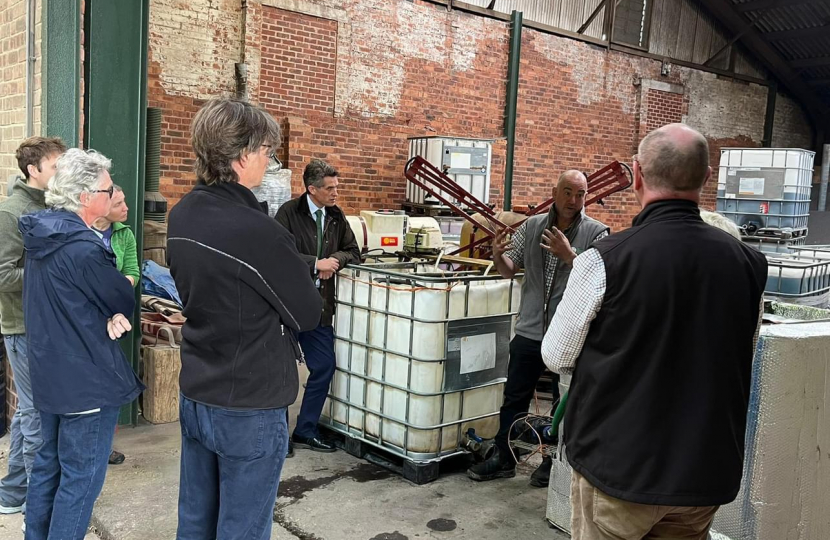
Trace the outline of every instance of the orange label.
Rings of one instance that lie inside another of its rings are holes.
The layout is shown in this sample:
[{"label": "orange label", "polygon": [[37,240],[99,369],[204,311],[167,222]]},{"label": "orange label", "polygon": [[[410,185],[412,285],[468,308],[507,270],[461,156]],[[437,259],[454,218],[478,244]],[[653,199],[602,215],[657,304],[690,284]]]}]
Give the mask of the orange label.
[{"label": "orange label", "polygon": [[384,246],[398,246],[398,237],[381,237],[381,245]]}]

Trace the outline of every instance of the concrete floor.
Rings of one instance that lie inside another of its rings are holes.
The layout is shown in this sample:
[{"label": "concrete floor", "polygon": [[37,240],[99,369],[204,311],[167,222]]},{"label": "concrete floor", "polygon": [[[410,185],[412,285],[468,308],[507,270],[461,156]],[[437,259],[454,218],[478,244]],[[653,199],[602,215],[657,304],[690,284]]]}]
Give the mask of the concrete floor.
[{"label": "concrete floor", "polygon": [[[542,538],[560,540],[568,537],[551,528],[544,519],[547,490],[529,487],[528,478],[534,467],[521,464],[516,478],[479,484],[467,478],[463,462],[446,468],[439,479],[427,485],[417,486],[382,468],[339,451],[331,455],[297,450],[295,457],[287,460],[283,469],[272,534],[273,540],[395,540],[473,538],[484,540],[502,540],[506,538]],[[85,540],[169,540],[176,537],[180,434],[178,424],[155,425],[143,424],[136,428],[120,430],[116,437],[116,448],[128,455],[124,465],[110,467],[104,490],[95,507],[92,526],[99,536],[92,534]],[[0,540],[22,539],[19,516],[0,516]],[[298,405],[294,405],[290,417],[295,420]],[[5,459],[0,459],[0,470],[5,470]]]}]

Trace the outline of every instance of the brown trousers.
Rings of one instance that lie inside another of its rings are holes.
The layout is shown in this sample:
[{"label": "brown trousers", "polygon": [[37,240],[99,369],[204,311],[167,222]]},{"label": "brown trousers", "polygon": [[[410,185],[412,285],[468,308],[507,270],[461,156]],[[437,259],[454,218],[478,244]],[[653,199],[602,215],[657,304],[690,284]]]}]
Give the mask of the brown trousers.
[{"label": "brown trousers", "polygon": [[719,507],[680,507],[647,505],[628,502],[607,495],[592,485],[582,476],[574,470],[571,483],[572,529],[572,540],[706,540],[715,514]]}]

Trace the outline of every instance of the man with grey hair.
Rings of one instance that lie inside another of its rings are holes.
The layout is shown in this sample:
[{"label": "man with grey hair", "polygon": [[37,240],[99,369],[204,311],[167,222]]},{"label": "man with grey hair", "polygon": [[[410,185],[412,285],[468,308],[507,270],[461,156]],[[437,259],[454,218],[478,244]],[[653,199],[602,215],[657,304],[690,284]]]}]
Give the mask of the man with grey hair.
[{"label": "man with grey hair", "polygon": [[[514,337],[510,344],[510,360],[503,404],[500,410],[499,429],[495,439],[496,451],[491,458],[470,468],[467,473],[473,480],[484,481],[515,476],[516,464],[509,442],[512,426],[523,424],[539,380],[545,368],[541,355],[542,338],[558,306],[570,275],[573,260],[594,242],[608,234],[610,228],[584,214],[584,204],[588,189],[586,175],[576,170],[568,170],[561,174],[553,191],[554,203],[548,213],[531,217],[518,228],[512,238],[508,240],[509,229],[501,230],[493,242],[493,259],[497,270],[505,278],[513,277],[520,269],[524,270],[520,311]],[[544,487],[548,485],[552,463],[550,456],[544,456],[543,462],[531,476],[530,484],[535,487]],[[552,392],[554,399],[558,398],[558,377],[554,375]]]},{"label": "man with grey hair", "polygon": [[634,193],[643,208],[630,229],[601,240],[575,260],[568,287],[542,343],[543,358],[550,369],[572,376],[564,425],[566,454],[571,467],[572,537],[576,540],[639,540],[645,538],[677,538],[705,540],[718,506],[735,500],[740,486],[752,365],[763,309],[763,294],[767,276],[767,262],[763,255],[703,221],[698,208],[702,187],[711,177],[708,143],[701,134],[682,124],[669,124],[645,136],[634,159]]},{"label": "man with grey hair", "polygon": [[62,539],[81,540],[85,536],[94,503],[103,485],[120,407],[136,398],[144,388],[128,363],[117,339],[132,328],[129,321],[135,306],[133,286],[116,268],[115,257],[91,228],[92,222],[110,212],[113,185],[109,174],[110,160],[93,150],[70,149],[58,160],[55,175],[49,182],[45,203],[52,208],[21,217],[19,225],[26,251],[24,291],[24,318],[28,333],[30,370],[35,408],[40,412],[43,442],[35,460],[28,491],[25,537],[30,540]]},{"label": "man with grey hair", "polygon": [[334,452],[336,447],[320,437],[317,426],[335,370],[334,332],[332,325],[335,306],[335,274],[348,264],[360,262],[360,250],[343,211],[336,205],[339,183],[337,170],[324,161],[315,158],[304,168],[303,179],[307,191],[304,195],[282,205],[276,216],[277,221],[294,235],[298,251],[308,266],[308,271],[315,281],[324,303],[317,327],[310,331],[301,333],[299,339],[304,351],[309,375],[306,385],[301,408],[289,447],[288,456],[293,455],[293,446],[320,452]]},{"label": "man with grey hair", "polygon": [[302,358],[296,334],[316,327],[322,303],[289,232],[266,214],[250,189],[259,185],[280,141],[280,128],[267,112],[246,102],[232,99],[216,99],[205,104],[192,121],[192,138],[198,185],[171,210],[168,233],[168,256],[171,272],[183,302],[187,320],[183,328],[180,415],[182,445],[177,539],[260,540],[270,538],[275,501],[288,441],[286,410],[298,394],[297,361]]}]

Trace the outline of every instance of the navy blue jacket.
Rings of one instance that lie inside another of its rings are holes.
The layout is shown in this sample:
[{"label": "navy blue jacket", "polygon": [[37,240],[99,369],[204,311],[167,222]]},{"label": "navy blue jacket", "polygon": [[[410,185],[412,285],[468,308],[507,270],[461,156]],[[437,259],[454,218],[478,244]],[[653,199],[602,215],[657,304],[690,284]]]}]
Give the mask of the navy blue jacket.
[{"label": "navy blue jacket", "polygon": [[107,332],[107,319],[120,312],[130,319],[135,307],[134,290],[127,279],[116,269],[114,255],[91,229],[74,213],[61,210],[46,210],[21,217],[19,223],[26,252],[23,295],[31,378],[35,408],[46,413],[63,414],[85,411],[102,407],[120,406],[132,401],[144,388],[127,361],[119,343],[110,339]]}]

